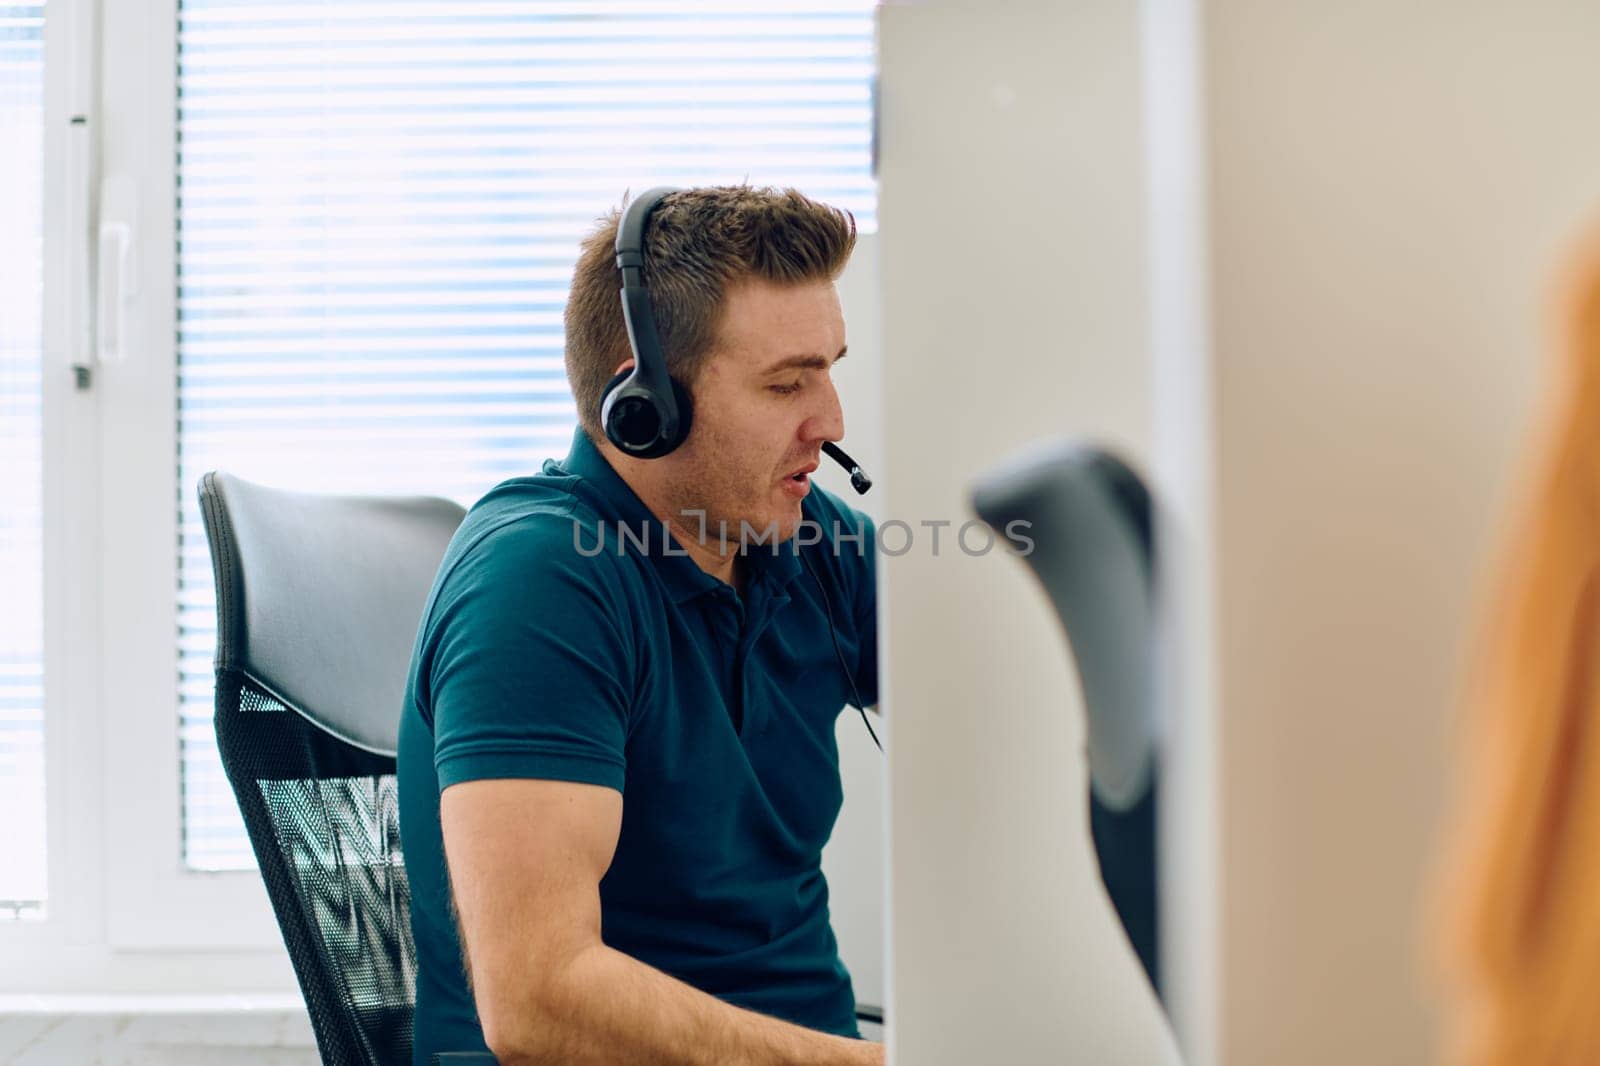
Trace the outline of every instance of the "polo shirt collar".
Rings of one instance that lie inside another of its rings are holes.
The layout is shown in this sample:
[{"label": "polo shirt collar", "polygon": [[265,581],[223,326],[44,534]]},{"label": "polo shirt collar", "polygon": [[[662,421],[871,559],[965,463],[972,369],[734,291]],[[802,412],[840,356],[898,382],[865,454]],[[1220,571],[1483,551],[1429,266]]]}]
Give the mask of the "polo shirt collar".
[{"label": "polo shirt collar", "polygon": [[[634,530],[651,529],[651,545],[660,544],[656,537],[662,530],[662,523],[644,504],[593,443],[583,428],[575,428],[571,449],[561,465],[565,471],[580,478],[593,489],[610,513],[602,516],[622,523]],[[675,603],[681,603],[705,593],[729,586],[701,569],[687,553],[652,551],[649,555]],[[770,583],[775,594],[801,573],[796,537],[782,544],[751,547],[745,555],[751,587],[758,581]]]}]

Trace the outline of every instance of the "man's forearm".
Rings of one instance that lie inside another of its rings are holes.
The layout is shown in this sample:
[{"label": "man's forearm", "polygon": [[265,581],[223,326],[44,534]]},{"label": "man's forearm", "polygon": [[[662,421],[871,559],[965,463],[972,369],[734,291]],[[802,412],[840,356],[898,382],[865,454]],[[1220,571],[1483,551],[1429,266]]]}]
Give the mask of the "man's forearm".
[{"label": "man's forearm", "polygon": [[542,979],[535,1006],[514,1027],[513,1046],[494,1050],[504,1066],[538,1063],[588,1064],[637,1063],[688,1066],[737,1063],[758,1066],[789,1064],[880,1064],[884,1061],[882,1045],[825,1034],[730,1005],[609,947],[598,945],[582,951],[557,973]]}]

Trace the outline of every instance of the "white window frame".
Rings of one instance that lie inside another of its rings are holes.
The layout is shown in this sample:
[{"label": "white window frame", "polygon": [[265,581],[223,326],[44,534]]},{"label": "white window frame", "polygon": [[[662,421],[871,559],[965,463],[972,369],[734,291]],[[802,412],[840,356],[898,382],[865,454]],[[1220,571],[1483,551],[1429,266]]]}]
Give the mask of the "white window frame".
[{"label": "white window frame", "polygon": [[104,38],[119,45],[102,51],[102,179],[130,178],[135,195],[132,279],[136,294],[130,303],[127,361],[99,368],[101,494],[100,583],[102,594],[101,696],[109,755],[105,763],[108,885],[107,916],[109,942],[116,948],[281,948],[281,940],[259,872],[199,872],[186,869],[182,855],[180,758],[178,753],[177,552],[179,496],[197,489],[177,483],[176,250],[177,0],[103,0]]},{"label": "white window frame", "polygon": [[[47,895],[44,918],[0,921],[0,993],[155,992],[286,993],[297,987],[258,872],[199,873],[184,869],[180,842],[176,648],[175,249],[176,0],[49,0],[46,7],[43,357],[44,609]],[[102,176],[134,176],[138,190],[133,272],[142,283],[128,319],[131,358],[122,366],[93,366],[89,388],[78,389],[72,366],[92,360],[93,333],[72,325],[93,320],[90,249]],[[69,118],[85,115],[88,135],[72,145]],[[70,180],[81,159],[84,180]]]},{"label": "white window frame", "polygon": [[94,530],[99,502],[94,483],[97,425],[92,394],[76,393],[70,370],[82,350],[83,338],[68,327],[86,311],[87,261],[73,262],[67,242],[47,239],[52,233],[76,232],[86,255],[88,224],[83,196],[69,196],[68,148],[83,152],[78,161],[84,168],[92,165],[92,134],[70,145],[68,120],[74,114],[90,114],[94,81],[95,19],[85,0],[49,0],[46,11],[44,80],[43,291],[42,339],[44,712],[47,876],[45,918],[0,924],[0,949],[8,954],[89,941],[101,898],[99,830],[100,782],[97,775],[84,773],[67,754],[82,752],[91,766],[100,748],[95,723],[97,638],[94,632],[99,584],[93,579]]}]

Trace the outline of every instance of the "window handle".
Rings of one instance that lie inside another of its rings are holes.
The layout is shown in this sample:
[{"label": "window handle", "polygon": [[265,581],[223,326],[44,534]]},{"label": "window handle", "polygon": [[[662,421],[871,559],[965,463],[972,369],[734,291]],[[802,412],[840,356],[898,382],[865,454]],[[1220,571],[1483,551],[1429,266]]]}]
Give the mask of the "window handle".
[{"label": "window handle", "polygon": [[129,352],[128,329],[128,306],[136,291],[134,268],[134,218],[136,202],[133,180],[125,175],[106,178],[102,186],[97,251],[97,268],[95,342],[97,360],[102,366],[126,362]]}]

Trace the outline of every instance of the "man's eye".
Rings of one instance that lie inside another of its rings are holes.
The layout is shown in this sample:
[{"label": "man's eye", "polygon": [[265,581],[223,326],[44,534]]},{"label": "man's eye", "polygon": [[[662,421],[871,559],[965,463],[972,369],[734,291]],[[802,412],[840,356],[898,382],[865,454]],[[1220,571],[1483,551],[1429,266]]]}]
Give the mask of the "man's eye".
[{"label": "man's eye", "polygon": [[802,385],[798,382],[792,384],[768,386],[771,391],[780,395],[788,395],[799,391]]}]

